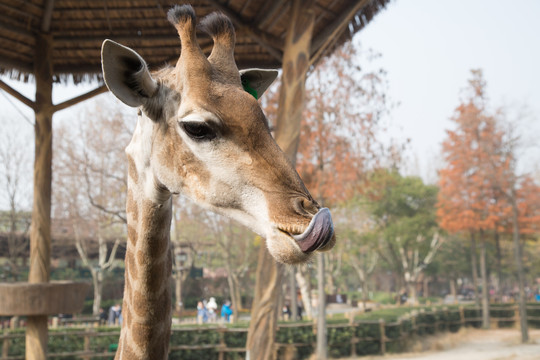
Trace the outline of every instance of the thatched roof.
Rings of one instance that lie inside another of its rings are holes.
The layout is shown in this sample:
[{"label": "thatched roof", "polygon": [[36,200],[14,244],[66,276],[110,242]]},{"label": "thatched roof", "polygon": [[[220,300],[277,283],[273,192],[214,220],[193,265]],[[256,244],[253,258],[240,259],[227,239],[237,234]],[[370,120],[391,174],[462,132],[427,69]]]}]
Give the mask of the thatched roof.
[{"label": "thatched roof", "polygon": [[[180,52],[180,43],[176,30],[167,22],[166,13],[170,7],[180,1],[156,0],[0,0],[0,73],[26,81],[33,72],[33,63],[37,32],[51,33],[53,37],[53,62],[55,81],[68,79],[72,75],[75,82],[87,80],[101,80],[100,51],[102,40],[109,38],[131,47],[141,54],[152,68],[159,67],[170,61],[176,61]],[[290,16],[292,1],[280,0],[192,0],[192,4],[200,18],[211,12],[218,10],[228,15],[233,21],[237,30],[236,58],[240,68],[255,67],[280,68],[284,40]],[[316,20],[313,37],[312,54],[324,55],[325,51],[319,51],[336,45],[364,26],[390,0],[315,0]],[[208,51],[211,47],[211,38],[200,34],[199,39],[202,47]]]}]

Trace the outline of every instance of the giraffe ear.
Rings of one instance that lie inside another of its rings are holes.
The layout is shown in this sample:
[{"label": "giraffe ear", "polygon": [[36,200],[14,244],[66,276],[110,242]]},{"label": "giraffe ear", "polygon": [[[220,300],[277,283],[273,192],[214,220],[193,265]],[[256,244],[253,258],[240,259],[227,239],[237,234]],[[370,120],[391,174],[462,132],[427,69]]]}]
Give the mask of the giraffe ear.
[{"label": "giraffe ear", "polygon": [[268,69],[245,69],[239,71],[244,89],[250,93],[258,99],[267,89],[274,81],[278,75],[278,70]]},{"label": "giraffe ear", "polygon": [[101,52],[103,77],[108,88],[117,98],[126,104],[133,107],[137,107],[143,104],[145,100],[151,97],[156,93],[158,86],[156,82],[151,76],[147,66],[143,58],[133,50],[111,40],[107,39],[103,43]]}]

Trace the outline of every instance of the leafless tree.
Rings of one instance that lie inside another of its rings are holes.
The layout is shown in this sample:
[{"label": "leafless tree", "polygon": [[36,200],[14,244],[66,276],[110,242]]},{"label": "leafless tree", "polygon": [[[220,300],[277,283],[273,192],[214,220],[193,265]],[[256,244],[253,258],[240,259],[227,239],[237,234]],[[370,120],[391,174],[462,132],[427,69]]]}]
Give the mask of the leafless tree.
[{"label": "leafless tree", "polygon": [[28,246],[27,234],[30,226],[30,215],[25,209],[25,205],[28,205],[29,193],[27,186],[31,171],[29,164],[29,152],[25,150],[23,141],[20,137],[4,132],[0,142],[0,184],[2,199],[6,203],[8,210],[2,214],[1,219],[2,223],[0,227],[6,234],[8,255],[6,259],[9,265],[9,270],[14,281],[19,280],[20,272],[19,260],[22,260],[22,254],[25,254]]},{"label": "leafless tree", "polygon": [[55,197],[54,215],[58,218],[64,218],[72,227],[72,239],[84,266],[88,268],[91,274],[94,287],[94,301],[93,312],[97,315],[101,304],[103,281],[107,273],[116,267],[114,259],[118,248],[125,238],[125,193],[127,172],[124,151],[125,146],[129,143],[132,121],[127,120],[119,108],[107,101],[96,102],[81,113],[76,121],[61,124],[57,132],[56,150],[54,167]]}]

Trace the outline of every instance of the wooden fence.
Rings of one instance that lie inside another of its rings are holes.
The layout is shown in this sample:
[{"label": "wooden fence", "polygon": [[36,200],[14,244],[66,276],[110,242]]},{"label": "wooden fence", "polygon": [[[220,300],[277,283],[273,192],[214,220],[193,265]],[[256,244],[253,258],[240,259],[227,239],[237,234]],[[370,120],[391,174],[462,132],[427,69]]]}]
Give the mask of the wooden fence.
[{"label": "wooden fence", "polygon": [[[480,308],[438,308],[414,310],[396,321],[387,322],[382,319],[376,320],[357,320],[352,313],[347,323],[328,323],[328,340],[329,350],[337,349],[337,356],[360,356],[366,354],[365,349],[370,348],[369,352],[382,354],[405,350],[407,342],[413,339],[415,335],[432,334],[442,331],[457,331],[460,327],[471,326],[479,327],[482,321]],[[204,350],[206,355],[197,358],[213,358],[221,360],[230,359],[242,359],[246,348],[244,339],[247,335],[247,328],[231,328],[215,326],[207,327],[173,328],[171,336],[170,359],[182,358],[187,351],[193,355]],[[52,352],[47,355],[48,359],[74,358],[87,360],[100,359],[113,359],[115,351],[114,342],[119,338],[119,330],[105,331],[90,327],[85,329],[50,331],[50,341],[71,342],[79,348],[61,352]],[[315,342],[316,323],[285,323],[279,325],[275,351],[278,358],[304,358],[315,350]],[[21,360],[25,358],[20,352],[25,340],[23,332],[15,333],[4,332],[0,336],[1,360]],[[516,306],[502,306],[492,305],[490,308],[492,327],[505,327],[519,323],[519,314]],[[183,336],[192,332],[204,333],[213,332],[211,343],[204,345],[190,343],[174,344],[175,336]],[[540,305],[527,305],[528,312],[539,316],[527,316],[528,322],[533,327],[540,327]],[[300,341],[293,336],[279,336],[280,332],[290,334],[301,334],[303,330],[304,341]],[[231,345],[231,338],[236,340],[236,345]],[[238,346],[238,342],[243,342],[243,346]],[[16,343],[17,349],[11,349]]]}]

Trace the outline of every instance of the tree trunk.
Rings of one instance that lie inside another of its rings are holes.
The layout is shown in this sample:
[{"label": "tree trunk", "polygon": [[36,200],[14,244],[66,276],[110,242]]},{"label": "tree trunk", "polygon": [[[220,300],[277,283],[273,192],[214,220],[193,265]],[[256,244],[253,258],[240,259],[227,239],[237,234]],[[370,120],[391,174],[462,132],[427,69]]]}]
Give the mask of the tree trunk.
[{"label": "tree trunk", "polygon": [[93,315],[98,315],[101,307],[102,296],[103,280],[103,274],[100,268],[99,270],[95,271],[96,270],[91,270],[92,277],[94,290],[93,313]]},{"label": "tree trunk", "polygon": [[311,275],[308,268],[304,273],[304,266],[297,268],[296,274],[296,278],[300,291],[302,298],[303,309],[304,309],[307,319],[313,319],[313,311],[311,301],[311,295],[312,291],[311,286]]},{"label": "tree trunk", "polygon": [[527,343],[529,339],[527,319],[526,302],[524,287],[524,276],[522,258],[523,260],[522,249],[520,241],[518,214],[519,216],[516,200],[515,188],[512,188],[512,193],[510,198],[512,207],[513,238],[514,252],[517,273],[519,292],[519,307],[520,321],[521,337],[522,343]]},{"label": "tree trunk", "polygon": [[290,301],[291,319],[294,321],[298,320],[298,306],[295,276],[295,268],[291,266],[289,274],[289,279]]},{"label": "tree trunk", "polygon": [[452,297],[453,300],[454,298],[454,303],[457,303],[457,298],[456,281],[454,277],[450,278],[449,283],[450,289],[450,293]]},{"label": "tree trunk", "polygon": [[327,271],[326,274],[326,288],[330,294],[336,294],[337,290],[336,291],[336,286],[334,280],[334,279],[331,273]]},{"label": "tree trunk", "polygon": [[477,286],[478,286],[478,268],[477,264],[476,245],[476,239],[473,233],[471,233],[471,265],[472,269],[473,287],[474,296],[475,300],[475,304],[477,307],[480,306],[480,299]]},{"label": "tree trunk", "polygon": [[231,322],[236,322],[238,315],[238,300],[236,297],[237,292],[236,290],[236,286],[230,266],[227,266],[227,279],[229,287],[229,291],[231,298],[232,307],[233,315]]},{"label": "tree trunk", "polygon": [[326,297],[324,283],[325,276],[324,275],[325,271],[324,266],[324,253],[317,253],[317,262],[318,266],[317,270],[318,290],[318,304],[317,327],[317,341],[316,352],[318,360],[327,360],[327,339],[326,316]]},{"label": "tree trunk", "polygon": [[408,295],[408,300],[409,304],[415,306],[418,302],[417,298],[416,283],[416,279],[408,281],[405,281],[406,286]]},{"label": "tree trunk", "polygon": [[429,277],[424,275],[423,284],[423,296],[424,298],[428,298],[430,296],[429,291]]},{"label": "tree trunk", "polygon": [[[36,86],[35,117],[35,142],[34,181],[32,223],[30,234],[30,266],[28,279],[30,283],[40,283],[49,282],[50,274],[50,258],[51,236],[50,230],[51,214],[52,153],[52,118],[53,114],[52,105],[52,35],[36,34],[36,49],[34,63],[34,71]],[[27,320],[26,341],[26,359],[33,360],[46,360],[48,333],[47,322],[49,318],[45,315],[28,316]]]},{"label": "tree trunk", "polygon": [[277,307],[278,299],[280,293],[283,276],[283,266],[276,263],[269,253],[265,243],[262,243],[259,252],[256,277],[256,283],[255,294],[251,311],[251,318],[246,346],[246,360],[269,360],[274,358],[274,353],[275,333],[277,326],[278,311]]},{"label": "tree trunk", "polygon": [[497,300],[498,302],[502,302],[503,293],[502,286],[503,281],[502,280],[502,254],[501,250],[499,233],[496,230],[494,235],[496,247],[497,265],[497,279],[498,277],[497,286]]},{"label": "tree trunk", "polygon": [[365,313],[367,305],[367,301],[369,301],[369,283],[368,279],[363,279],[365,280],[361,282],[361,285],[363,290],[362,294],[363,310]]},{"label": "tree trunk", "polygon": [[[244,309],[240,289],[241,289],[240,282],[237,275],[233,273],[234,291],[234,297],[236,300],[236,306],[238,310],[239,311],[243,309]],[[236,316],[235,317],[239,315],[239,313],[234,315]]]},{"label": "tree trunk", "polygon": [[[308,68],[312,34],[315,17],[313,6],[313,0],[294,0],[292,7],[292,17],[288,27],[283,54],[283,60],[282,83],[280,91],[278,114],[275,129],[275,140],[287,157],[295,167],[305,93],[305,79]],[[251,320],[248,335],[246,350],[246,360],[266,360],[272,358],[274,349],[278,298],[283,275],[282,266],[275,263],[265,246],[261,245],[257,267],[257,272],[254,302],[252,307]]]},{"label": "tree trunk", "polygon": [[174,277],[175,283],[175,293],[176,301],[175,306],[176,312],[180,318],[182,311],[183,306],[181,305],[183,304],[182,297],[182,289],[183,279],[182,270],[178,269],[177,269]]},{"label": "tree trunk", "polygon": [[482,280],[482,324],[483,328],[488,329],[490,326],[489,301],[489,293],[487,273],[486,256],[486,242],[483,233],[481,233],[481,249],[480,264]]}]

